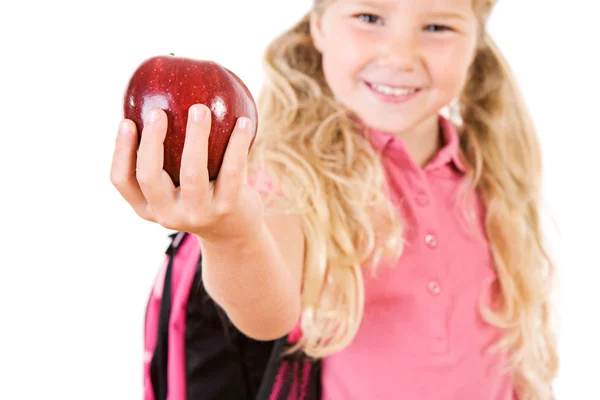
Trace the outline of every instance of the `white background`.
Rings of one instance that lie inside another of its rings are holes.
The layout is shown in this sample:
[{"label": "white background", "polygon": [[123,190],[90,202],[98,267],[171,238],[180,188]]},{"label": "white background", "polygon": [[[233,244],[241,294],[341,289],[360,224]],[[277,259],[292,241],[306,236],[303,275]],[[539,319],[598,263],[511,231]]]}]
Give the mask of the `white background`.
[{"label": "white background", "polygon": [[[256,94],[261,83],[261,54],[269,39],[299,18],[308,8],[310,0],[212,1],[73,1],[4,2],[0,7],[0,191],[1,256],[0,261],[0,391],[2,399],[141,399],[142,327],[147,295],[168,242],[166,229],[139,219],[109,183],[109,171],[116,131],[121,116],[122,96],[127,80],[140,61],[154,55],[169,54],[215,60],[236,72]],[[555,388],[560,399],[600,399],[600,324],[600,262],[598,257],[600,214],[598,148],[600,144],[597,116],[599,110],[598,7],[592,0],[500,0],[489,28],[512,64],[540,132],[545,160],[545,193],[548,212],[552,219],[548,231],[561,276],[557,303],[560,320],[560,353],[562,364]]]}]

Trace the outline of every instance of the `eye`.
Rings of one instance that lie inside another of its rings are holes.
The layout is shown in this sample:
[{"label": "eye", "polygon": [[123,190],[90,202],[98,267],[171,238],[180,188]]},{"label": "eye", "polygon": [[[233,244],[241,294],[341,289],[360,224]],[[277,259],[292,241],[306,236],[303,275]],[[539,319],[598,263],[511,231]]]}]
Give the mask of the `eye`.
[{"label": "eye", "polygon": [[452,31],[453,29],[447,26],[441,25],[432,24],[425,27],[425,30],[429,32],[439,32]]},{"label": "eye", "polygon": [[381,18],[379,16],[372,14],[367,13],[363,13],[361,14],[357,14],[356,17],[360,20],[367,23],[368,24],[375,24],[379,25],[383,22]]}]

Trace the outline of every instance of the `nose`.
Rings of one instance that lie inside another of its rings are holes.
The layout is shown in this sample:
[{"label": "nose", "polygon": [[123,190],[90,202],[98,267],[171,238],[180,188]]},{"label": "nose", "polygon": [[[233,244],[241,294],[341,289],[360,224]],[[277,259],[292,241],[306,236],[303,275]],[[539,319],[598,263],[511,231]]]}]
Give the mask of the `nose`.
[{"label": "nose", "polygon": [[400,32],[396,31],[380,43],[379,52],[381,60],[384,65],[402,70],[413,70],[418,62],[419,56],[419,48],[418,41],[414,34],[406,31]]}]

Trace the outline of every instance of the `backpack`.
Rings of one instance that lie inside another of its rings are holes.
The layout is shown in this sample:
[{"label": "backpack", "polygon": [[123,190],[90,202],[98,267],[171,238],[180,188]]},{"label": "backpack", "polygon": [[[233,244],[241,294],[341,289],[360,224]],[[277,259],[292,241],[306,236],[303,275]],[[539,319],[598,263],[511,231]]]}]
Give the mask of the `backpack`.
[{"label": "backpack", "polygon": [[295,332],[273,341],[258,341],[246,336],[233,325],[225,313],[210,297],[204,288],[201,278],[202,259],[198,240],[186,232],[176,232],[169,235],[171,241],[149,297],[146,310],[144,336],[144,364],[143,368],[144,400],[320,400],[320,362],[300,353],[283,356],[283,352],[299,333]]}]

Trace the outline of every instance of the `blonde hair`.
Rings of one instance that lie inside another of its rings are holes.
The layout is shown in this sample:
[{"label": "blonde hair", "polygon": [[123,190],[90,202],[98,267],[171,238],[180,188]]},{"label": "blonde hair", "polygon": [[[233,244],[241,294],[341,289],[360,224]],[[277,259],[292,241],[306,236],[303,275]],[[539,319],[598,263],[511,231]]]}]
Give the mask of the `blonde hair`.
[{"label": "blonde hair", "polygon": [[[334,100],[323,74],[320,55],[311,39],[309,13],[294,26],[277,37],[268,47],[264,55],[265,84],[258,97],[259,129],[251,154],[250,174],[262,169],[271,176],[295,212],[302,216],[306,247],[302,294],[302,339],[291,351],[302,349],[308,356],[318,358],[343,349],[354,337],[362,318],[364,305],[363,276],[366,266],[374,268],[384,255],[393,261],[402,254],[404,225],[387,193],[385,174],[378,155],[351,113]],[[497,313],[483,307],[481,313],[491,324],[506,329],[506,334],[496,348],[509,351],[516,384],[522,399],[549,399],[553,397],[551,383],[557,373],[558,361],[555,339],[550,321],[553,266],[544,246],[540,218],[541,186],[541,157],[536,132],[509,67],[484,28],[493,5],[490,0],[474,0],[475,10],[481,23],[479,46],[459,103],[462,124],[461,147],[466,159],[470,187],[479,192],[486,208],[485,226],[499,280],[503,306]],[[320,14],[331,0],[316,0],[314,10]]]}]

